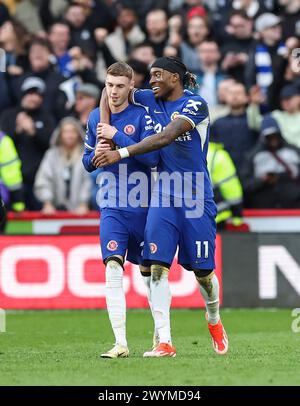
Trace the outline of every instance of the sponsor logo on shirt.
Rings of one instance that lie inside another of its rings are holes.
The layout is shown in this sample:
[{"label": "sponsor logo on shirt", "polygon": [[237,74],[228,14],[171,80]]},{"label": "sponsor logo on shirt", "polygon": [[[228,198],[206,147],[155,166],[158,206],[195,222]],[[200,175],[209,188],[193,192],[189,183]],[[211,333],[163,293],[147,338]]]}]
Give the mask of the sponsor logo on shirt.
[{"label": "sponsor logo on shirt", "polygon": [[176,142],[192,141],[192,137],[190,133],[188,132],[176,138],[175,141]]},{"label": "sponsor logo on shirt", "polygon": [[200,101],[196,101],[189,99],[186,105],[187,108],[190,108],[196,110],[194,111],[198,111],[200,107],[202,104],[202,102]]},{"label": "sponsor logo on shirt", "polygon": [[196,112],[191,110],[187,108],[185,108],[182,110],[184,113],[188,113],[188,114],[196,116],[198,114]]}]

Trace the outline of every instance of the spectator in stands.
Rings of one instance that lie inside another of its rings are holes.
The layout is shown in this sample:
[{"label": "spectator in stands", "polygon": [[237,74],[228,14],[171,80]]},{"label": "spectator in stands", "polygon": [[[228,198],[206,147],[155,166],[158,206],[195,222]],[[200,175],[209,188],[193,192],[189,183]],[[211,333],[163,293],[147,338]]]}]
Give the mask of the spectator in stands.
[{"label": "spectator in stands", "polygon": [[15,10],[13,14],[14,18],[18,21],[32,34],[37,35],[43,32],[43,28],[38,9],[38,1],[34,0],[15,0],[16,6]]},{"label": "spectator in stands", "polygon": [[218,213],[216,219],[218,230],[226,228],[226,224],[230,221],[234,227],[239,227],[243,222],[242,218],[243,200],[243,192],[241,184],[236,172],[236,169],[230,156],[227,151],[224,150],[222,145],[210,141],[209,145],[207,159],[207,164],[214,191],[214,199],[217,205]]},{"label": "spectator in stands", "polygon": [[169,0],[142,0],[144,1],[138,0],[116,0],[114,6],[117,11],[121,9],[122,8],[131,8],[135,10],[140,24],[143,29],[145,28],[145,19],[149,12],[150,12],[155,9],[162,9],[167,10],[167,5],[168,7]]},{"label": "spectator in stands", "polygon": [[72,58],[68,51],[70,45],[71,35],[69,26],[66,22],[60,21],[62,22],[57,22],[51,25],[49,29],[49,38],[52,48],[54,54],[57,60],[57,65],[60,73],[66,78],[73,76],[74,72],[71,64]]},{"label": "spectator in stands", "polygon": [[96,73],[98,79],[104,82],[106,77],[106,71],[107,67],[116,62],[116,61],[107,45],[105,41],[108,35],[108,31],[103,28],[97,28],[94,32],[94,34],[97,46],[96,61]]},{"label": "spectator in stands", "polygon": [[225,77],[224,73],[219,69],[219,63],[221,56],[218,46],[218,44],[214,41],[205,40],[197,47],[199,58],[201,61],[201,68],[196,75],[198,87],[197,91],[206,101],[210,107],[214,107],[218,104],[218,100],[217,89],[219,84]]},{"label": "spectator in stands", "polygon": [[168,20],[166,12],[162,9],[154,9],[147,14],[146,19],[146,32],[147,40],[153,48],[155,56],[159,57],[163,56],[164,50],[167,44],[168,40]]},{"label": "spectator in stands", "polygon": [[100,96],[100,92],[98,88],[93,84],[87,83],[78,85],[76,89],[76,99],[73,114],[79,121],[81,124],[83,129],[85,130],[90,112],[98,105]]},{"label": "spectator in stands", "polygon": [[227,98],[228,89],[236,83],[235,79],[230,78],[226,78],[218,82],[217,94],[218,96],[218,104],[214,106],[210,107],[209,105],[210,120],[211,124],[219,118],[223,117],[229,114],[230,112],[230,108],[226,103],[226,96]]},{"label": "spectator in stands", "polygon": [[230,108],[230,114],[215,121],[212,127],[211,131],[213,142],[222,143],[227,151],[228,151],[236,167],[238,173],[239,175],[244,159],[245,153],[247,152],[255,145],[257,138],[256,134],[248,127],[246,109],[248,101],[248,97],[244,85],[240,83],[235,83],[227,90],[226,103]]},{"label": "spectator in stands", "polygon": [[14,144],[11,138],[0,130],[0,195],[4,202],[6,207],[17,212],[22,212],[25,208],[23,190],[23,182],[21,168],[21,162],[19,158]]},{"label": "spectator in stands", "polygon": [[[0,90],[1,88],[0,97],[0,114],[4,109],[9,107],[11,103],[11,99],[9,89],[7,80],[6,75],[2,72],[0,70]],[[0,63],[1,65],[1,60]]]},{"label": "spectator in stands", "polygon": [[[277,121],[281,130],[282,137],[290,144],[300,148],[300,90],[294,84],[284,86],[280,94],[280,99],[282,110],[274,110],[271,114]],[[257,104],[254,99],[248,109],[248,121],[250,128],[257,130],[260,126],[263,118],[260,112],[258,102]]]},{"label": "spectator in stands", "polygon": [[243,11],[250,18],[255,19],[259,17],[259,16],[267,11],[265,4],[260,0],[236,0],[232,2],[232,6],[233,10]]},{"label": "spectator in stands", "polygon": [[187,13],[192,9],[198,8],[197,9],[203,8],[213,10],[215,11],[216,5],[214,1],[206,0],[170,0],[169,3],[169,12],[172,14],[179,14],[184,16],[185,19]]},{"label": "spectator in stands", "polygon": [[41,108],[46,87],[44,82],[38,77],[27,77],[24,81],[21,87],[22,97],[20,106],[14,107],[4,111],[0,117],[0,127],[2,131],[11,136],[16,146],[17,151],[22,163],[22,173],[24,182],[25,198],[25,205],[30,210],[38,210],[40,206],[34,197],[33,192],[33,183],[36,172],[42,158],[49,145],[50,135],[54,128],[55,124],[53,117],[48,113],[42,111]]},{"label": "spectator in stands", "polygon": [[47,151],[41,163],[35,178],[34,191],[37,198],[43,203],[42,212],[48,215],[54,214],[56,210],[66,210],[71,211],[79,215],[87,214],[89,201],[91,196],[91,179],[84,169],[81,162],[81,158],[83,151],[83,142],[85,134],[79,122],[72,118],[66,118],[61,121],[59,126],[52,135],[51,142],[52,147]]},{"label": "spectator in stands", "polygon": [[114,58],[121,61],[126,61],[133,47],[138,44],[143,42],[145,39],[145,35],[139,26],[137,22],[136,14],[134,10],[129,8],[122,8],[119,12],[117,18],[117,22],[118,24],[114,32],[109,35],[106,39],[106,44]]},{"label": "spectator in stands", "polygon": [[83,49],[79,47],[74,47],[69,50],[69,54],[72,58],[70,67],[71,65],[75,77],[72,78],[67,82],[75,85],[80,82],[93,83],[101,89],[104,87],[103,82],[99,81],[96,75],[95,68],[96,63],[95,56],[91,54],[88,50]]},{"label": "spectator in stands", "polygon": [[[288,61],[285,72],[284,76],[277,86],[280,90],[285,84],[293,84],[300,89],[300,50],[299,52],[300,46],[300,35],[299,39],[294,37],[289,38],[286,42],[288,49],[289,53],[288,57]],[[275,94],[273,91],[274,95],[279,93],[278,90]]]},{"label": "spectator in stands", "polygon": [[250,50],[253,46],[253,20],[247,16],[248,15],[241,11],[236,11],[229,17],[229,23],[226,29],[229,36],[222,48],[223,61],[222,62],[222,69],[228,73],[232,77],[238,81],[243,82],[245,74],[244,72],[246,64],[247,64]]},{"label": "spectator in stands", "polygon": [[247,16],[248,19],[255,20],[262,14],[268,11],[273,12],[273,7],[270,3],[274,0],[233,0],[224,0],[218,1],[217,10],[212,14],[213,24],[213,30],[215,35],[218,39],[221,47],[226,44],[228,40],[228,33],[226,29],[228,23],[230,18],[231,14],[238,12],[242,13]]},{"label": "spectator in stands", "polygon": [[9,10],[8,12],[7,6],[3,3],[1,1],[0,6],[0,27],[7,21],[10,19]]},{"label": "spectator in stands", "polygon": [[187,35],[185,40],[180,44],[179,51],[180,55],[188,70],[195,73],[201,68],[201,61],[197,52],[197,47],[205,40],[209,37],[210,33],[210,29],[205,11],[204,11],[202,16],[198,13],[188,13],[187,18]]},{"label": "spectator in stands", "polygon": [[298,39],[295,37],[291,37],[286,40],[285,44],[286,50],[283,61],[275,75],[272,83],[269,87],[268,92],[268,100],[270,103],[268,110],[280,109],[280,102],[279,97],[281,89],[287,84],[291,84],[300,85],[299,55],[297,50],[300,46],[300,38]]},{"label": "spectator in stands", "polygon": [[283,39],[286,39],[290,37],[296,37],[294,36],[300,37],[300,4],[299,0],[279,0],[280,7],[284,7],[284,12],[281,8],[281,12],[283,16]]},{"label": "spectator in stands", "polygon": [[286,64],[286,60],[284,57],[287,51],[286,47],[282,39],[281,18],[271,13],[264,13],[256,20],[255,25],[256,31],[259,35],[259,39],[255,45],[250,55],[245,72],[245,80],[248,89],[255,84],[259,86],[261,90],[266,97],[268,96],[267,103],[272,109],[272,103],[274,103],[272,95],[268,95],[269,88],[273,81],[277,82],[277,77],[283,76],[284,71]]},{"label": "spectator in stands", "polygon": [[[239,172],[246,152],[255,143],[264,113],[269,112],[277,119],[283,138],[291,144],[300,147],[300,94],[300,80],[299,57],[294,50],[300,48],[300,0],[94,0],[4,0],[7,7],[0,1],[0,47],[5,49],[7,58],[7,72],[0,74],[0,120],[5,130],[15,141],[22,160],[26,194],[26,201],[30,201],[29,208],[39,207],[30,192],[32,181],[30,176],[47,147],[46,140],[50,133],[31,137],[32,126],[38,134],[43,133],[40,121],[51,120],[50,130],[64,117],[71,116],[79,120],[83,128],[86,124],[89,110],[97,106],[96,96],[103,87],[107,67],[118,59],[127,60],[135,71],[135,87],[148,88],[149,68],[158,55],[178,55],[198,77],[199,88],[198,93],[208,101],[212,126],[212,135],[228,149]],[[46,83],[46,91],[33,93],[29,105],[43,101],[42,107],[37,106],[38,114],[22,107],[29,102],[20,90],[24,80],[31,77],[38,77]],[[32,41],[30,33],[38,33]],[[41,33],[39,18],[44,26]],[[12,106],[9,113],[3,110]],[[24,26],[14,20],[23,21]],[[244,84],[250,96],[245,93]],[[247,108],[248,97],[251,103]]]},{"label": "spectator in stands", "polygon": [[60,73],[56,71],[55,66],[51,61],[52,53],[51,45],[47,39],[37,38],[30,43],[28,56],[29,60],[29,69],[25,71],[23,75],[11,81],[13,95],[15,100],[20,100],[21,96],[20,88],[26,77],[35,76],[41,78],[45,83],[46,87],[43,96],[43,108],[51,113],[58,119],[64,115],[66,97],[59,88],[64,79]]},{"label": "spectator in stands", "polygon": [[[84,10],[84,14],[87,16],[86,21],[87,26],[89,26],[93,32],[97,27],[101,27],[107,31],[111,31],[114,24],[114,19],[111,10],[106,3],[108,2],[101,0],[73,0],[72,3],[75,4],[79,4]],[[45,30],[48,31],[50,26],[61,16],[68,6],[68,4],[72,2],[68,0],[64,2],[66,4],[58,4],[63,0],[39,0],[39,14]],[[50,2],[55,2],[50,6]]]},{"label": "spectator in stands", "polygon": [[280,129],[275,119],[268,114],[262,121],[261,130],[261,138],[259,144],[250,153],[246,160],[242,173],[242,177],[246,200],[246,206],[253,208],[300,208],[300,186],[299,188],[300,153],[298,149],[286,143],[282,137]]},{"label": "spectator in stands", "polygon": [[94,31],[98,27],[100,27],[107,30],[107,32],[111,32],[115,25],[115,19],[113,15],[112,10],[109,4],[106,0],[76,0],[73,2],[80,4],[85,8],[85,12],[87,16],[87,23]]},{"label": "spectator in stands", "polygon": [[179,50],[181,43],[182,45],[183,21],[183,17],[180,15],[174,15],[168,19],[169,33],[168,43],[167,44],[164,50],[164,56],[179,56],[180,50]]},{"label": "spectator in stands", "polygon": [[95,43],[93,27],[88,24],[88,17],[85,11],[84,5],[75,2],[71,2],[64,14],[65,21],[69,24],[70,30],[70,42],[69,46],[72,47],[76,46],[81,48],[87,52],[95,53],[96,49],[96,43]]},{"label": "spectator in stands", "polygon": [[22,25],[18,22],[14,20],[7,20],[0,28],[0,47],[5,51],[6,55],[6,71],[10,76],[21,75],[27,67],[27,58],[26,47],[30,38],[28,33]]},{"label": "spectator in stands", "polygon": [[149,74],[149,70],[147,64],[141,61],[135,60],[136,59],[131,59],[127,61],[128,65],[131,66],[134,72],[134,86],[137,88],[148,88],[150,87],[149,82],[150,77]]},{"label": "spectator in stands", "polygon": [[137,60],[137,61],[144,62],[150,69],[150,67],[156,58],[155,55],[153,46],[149,43],[148,42],[144,42],[134,47],[130,55],[130,59]]}]

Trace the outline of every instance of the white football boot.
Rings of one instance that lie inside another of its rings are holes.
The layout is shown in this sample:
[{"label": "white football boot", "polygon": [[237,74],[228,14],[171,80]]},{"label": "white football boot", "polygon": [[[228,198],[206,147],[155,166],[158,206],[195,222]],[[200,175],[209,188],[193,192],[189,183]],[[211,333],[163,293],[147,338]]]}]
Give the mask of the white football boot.
[{"label": "white football boot", "polygon": [[127,358],[129,355],[129,349],[126,347],[116,343],[113,348],[105,353],[103,353],[101,354],[101,358],[111,358],[109,359],[116,358]]}]

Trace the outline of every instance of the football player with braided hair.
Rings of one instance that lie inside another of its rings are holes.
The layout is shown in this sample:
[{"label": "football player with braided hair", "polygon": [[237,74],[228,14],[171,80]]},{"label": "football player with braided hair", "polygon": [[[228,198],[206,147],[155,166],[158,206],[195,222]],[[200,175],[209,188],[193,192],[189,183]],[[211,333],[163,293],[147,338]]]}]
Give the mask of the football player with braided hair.
[{"label": "football player with braided hair", "polygon": [[[150,83],[152,90],[134,90],[131,97],[133,103],[147,108],[154,121],[156,134],[151,136],[136,144],[116,151],[105,151],[94,157],[94,165],[98,167],[118,162],[122,159],[153,151],[160,150],[160,159],[158,167],[159,174],[170,175],[173,179],[168,190],[162,186],[163,182],[156,182],[152,195],[152,199],[148,214],[145,232],[144,258],[151,266],[151,274],[150,293],[155,324],[159,336],[160,344],[151,351],[147,351],[143,356],[150,357],[176,356],[176,349],[172,344],[170,324],[170,311],[171,297],[168,281],[169,270],[178,247],[178,262],[186,269],[194,273],[206,306],[206,317],[215,353],[222,355],[228,351],[228,338],[219,315],[219,281],[214,271],[215,265],[214,261],[216,229],[215,217],[217,212],[213,197],[212,187],[208,172],[206,159],[209,141],[209,133],[210,123],[207,103],[198,95],[184,89],[184,85],[193,85],[195,80],[178,57],[161,57],[154,62],[150,71]],[[100,136],[114,141],[117,133],[114,128],[106,124],[100,124],[98,130]],[[170,207],[152,203],[164,200],[169,197]]]}]

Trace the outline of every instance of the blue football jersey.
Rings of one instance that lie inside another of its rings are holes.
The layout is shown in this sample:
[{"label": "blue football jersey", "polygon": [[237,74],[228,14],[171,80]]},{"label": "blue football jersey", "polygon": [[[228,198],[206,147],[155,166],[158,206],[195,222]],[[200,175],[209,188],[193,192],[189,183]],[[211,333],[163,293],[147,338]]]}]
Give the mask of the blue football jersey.
[{"label": "blue football jersey", "polygon": [[[183,96],[174,101],[166,101],[155,98],[152,90],[142,90],[138,89],[134,91],[132,98],[135,105],[144,107],[152,118],[154,122],[154,128],[156,133],[161,132],[175,117],[179,117],[188,121],[192,125],[192,130],[180,136],[173,142],[160,150],[160,161],[158,167],[159,172],[166,172],[173,175],[173,180],[176,181],[176,175],[182,182],[181,189],[171,185],[169,191],[164,189],[161,184],[156,184],[156,190],[163,194],[170,194],[178,197],[182,197],[182,189],[186,197],[187,190],[184,185],[189,185],[189,194],[200,196],[205,199],[212,199],[213,193],[206,160],[209,141],[209,132],[210,124],[208,108],[207,104],[203,98],[189,91],[185,90]],[[199,195],[199,188],[203,191]],[[183,179],[183,175],[186,175],[186,179]]]},{"label": "blue football jersey", "polygon": [[[97,182],[100,186],[100,209],[107,207],[125,211],[142,210],[147,210],[151,196],[151,168],[158,164],[159,154],[157,151],[125,159],[118,163],[104,167]],[[118,132],[114,137],[114,141],[118,147],[126,147],[142,140],[146,137],[154,133],[153,121],[144,108],[132,105],[128,105],[128,107],[121,112],[115,114],[111,114],[111,125],[117,128]],[[95,108],[90,114],[87,125],[85,141],[85,149],[82,161],[87,171],[91,172],[97,169],[92,165],[97,138],[97,125],[100,121],[100,113],[99,108]],[[134,188],[137,192],[137,196],[134,195]]]}]

